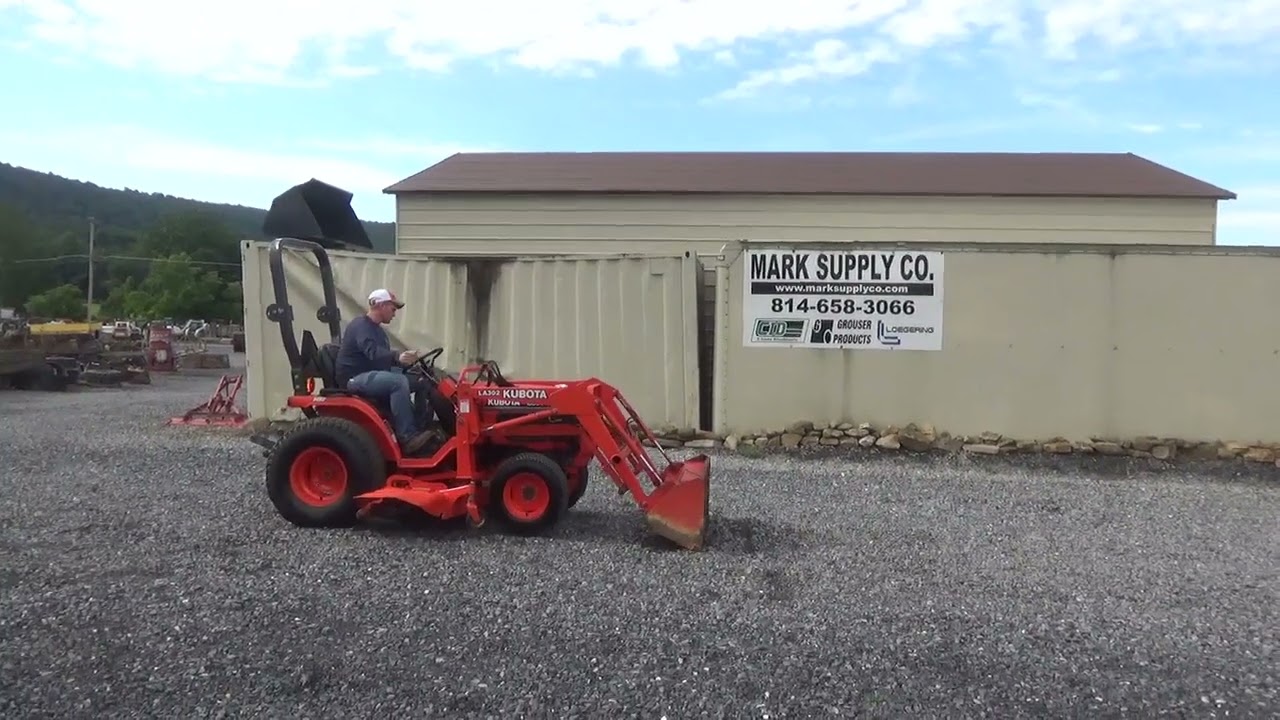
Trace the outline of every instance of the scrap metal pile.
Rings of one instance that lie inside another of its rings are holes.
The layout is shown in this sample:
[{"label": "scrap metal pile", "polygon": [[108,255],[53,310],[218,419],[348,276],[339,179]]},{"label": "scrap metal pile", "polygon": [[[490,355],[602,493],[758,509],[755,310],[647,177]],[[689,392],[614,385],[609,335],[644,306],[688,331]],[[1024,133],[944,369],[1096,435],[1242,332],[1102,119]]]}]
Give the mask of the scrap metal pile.
[{"label": "scrap metal pile", "polygon": [[61,391],[72,385],[119,385],[123,383],[146,384],[151,381],[146,354],[141,344],[135,341],[104,341],[80,324],[62,323],[45,323],[30,325],[21,320],[6,320],[0,328],[0,387],[36,390]]}]

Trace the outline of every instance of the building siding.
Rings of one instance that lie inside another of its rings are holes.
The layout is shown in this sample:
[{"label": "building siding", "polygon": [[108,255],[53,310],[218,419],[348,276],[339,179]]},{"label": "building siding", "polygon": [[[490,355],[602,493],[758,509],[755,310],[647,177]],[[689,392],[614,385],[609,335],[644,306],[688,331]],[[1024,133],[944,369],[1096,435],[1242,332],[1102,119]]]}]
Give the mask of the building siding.
[{"label": "building siding", "polygon": [[[924,197],[864,197],[796,195],[587,195],[473,193],[469,194],[404,194],[397,196],[397,252],[415,255],[481,255],[504,256],[615,252],[666,253],[692,252],[701,257],[718,256],[728,242],[739,240],[794,242],[875,242],[1123,244],[1211,245],[1215,244],[1217,201],[1199,199]],[[709,427],[715,275],[704,265],[698,317],[702,387],[703,427]]]},{"label": "building siding", "polygon": [[625,243],[642,252],[668,252],[694,249],[700,253],[714,253],[727,240],[781,241],[1144,244],[1214,245],[1217,207],[1215,200],[1083,198],[990,198],[787,196],[581,196],[486,194],[456,195],[405,195],[397,197],[397,252],[412,254],[457,251],[505,254],[602,252],[601,243]]}]

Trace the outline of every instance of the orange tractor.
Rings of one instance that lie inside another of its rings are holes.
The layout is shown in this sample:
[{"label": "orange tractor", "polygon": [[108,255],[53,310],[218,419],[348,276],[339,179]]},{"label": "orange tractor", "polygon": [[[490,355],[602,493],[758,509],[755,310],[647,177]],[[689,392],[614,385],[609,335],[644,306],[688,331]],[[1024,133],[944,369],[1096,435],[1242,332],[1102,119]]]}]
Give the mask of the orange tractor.
[{"label": "orange tractor", "polygon": [[[703,547],[708,520],[709,458],[704,455],[673,462],[619,390],[602,380],[508,380],[493,361],[482,361],[453,374],[435,366],[443,348],[432,349],[407,371],[425,374],[435,389],[430,401],[447,436],[444,443],[425,457],[404,456],[392,433],[389,408],[383,402],[336,386],[334,369],[341,328],[332,268],[324,247],[318,242],[290,237],[273,240],[268,253],[275,299],[266,316],[278,324],[292,371],[293,393],[286,403],[306,416],[277,438],[257,434],[253,441],[267,449],[266,492],[280,515],[296,525],[311,527],[347,527],[380,508],[412,509],[443,520],[465,516],[477,528],[491,516],[512,533],[540,533],[556,525],[585,493],[593,459],[623,494],[628,493],[645,513],[652,531],[689,550]],[[304,329],[300,348],[294,334],[281,253],[290,249],[311,252],[318,262],[325,304],[315,316],[329,327],[330,341],[322,346]],[[648,438],[663,460],[660,468],[641,441]]]}]

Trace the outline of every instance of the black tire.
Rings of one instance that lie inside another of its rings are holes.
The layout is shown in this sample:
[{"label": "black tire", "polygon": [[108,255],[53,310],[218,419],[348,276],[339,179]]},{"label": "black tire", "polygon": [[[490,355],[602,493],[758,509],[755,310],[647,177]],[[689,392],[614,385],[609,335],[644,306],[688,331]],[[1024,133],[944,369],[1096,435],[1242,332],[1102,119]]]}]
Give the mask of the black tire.
[{"label": "black tire", "polygon": [[[553,459],[540,453],[522,452],[505,459],[498,464],[491,476],[489,510],[509,531],[518,534],[533,534],[552,528],[560,521],[568,510],[569,498],[568,480],[563,468]],[[515,508],[508,508],[505,495],[510,482],[518,476],[527,475],[540,479],[539,490],[545,492],[544,502],[530,504],[538,506],[532,515],[513,514]]]},{"label": "black tire", "polygon": [[51,364],[43,364],[18,373],[14,379],[14,384],[17,389],[44,392],[65,390],[65,382],[60,382],[59,378],[61,369]]},{"label": "black tire", "polygon": [[[357,508],[353,497],[377,488],[385,482],[386,464],[377,445],[364,428],[350,420],[328,417],[317,417],[298,421],[269,452],[266,467],[266,485],[269,498],[279,514],[293,524],[303,527],[349,527],[355,524]],[[292,475],[294,465],[304,453],[321,455],[327,462],[340,463],[346,478],[345,485],[332,501],[322,505],[307,501],[295,488]]]},{"label": "black tire", "polygon": [[56,363],[46,363],[51,371],[44,375],[42,389],[47,391],[60,392],[65,392],[71,383],[71,378],[67,371],[63,366]]},{"label": "black tire", "polygon": [[575,486],[571,483],[572,490],[569,496],[567,507],[572,509],[584,495],[589,484],[590,476],[590,464],[586,464],[580,471],[581,481]]}]

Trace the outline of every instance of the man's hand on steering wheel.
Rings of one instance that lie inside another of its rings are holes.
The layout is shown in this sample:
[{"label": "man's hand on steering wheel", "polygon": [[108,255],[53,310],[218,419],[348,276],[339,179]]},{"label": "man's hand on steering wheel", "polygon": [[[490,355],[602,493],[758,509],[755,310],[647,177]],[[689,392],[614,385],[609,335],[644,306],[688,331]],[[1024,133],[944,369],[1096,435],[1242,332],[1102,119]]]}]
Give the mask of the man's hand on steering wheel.
[{"label": "man's hand on steering wheel", "polygon": [[443,373],[447,377],[452,377],[452,375],[435,368],[435,359],[441,355],[444,351],[444,347],[436,347],[435,350],[422,354],[418,354],[413,362],[427,377],[437,380],[439,379],[438,375]]}]

